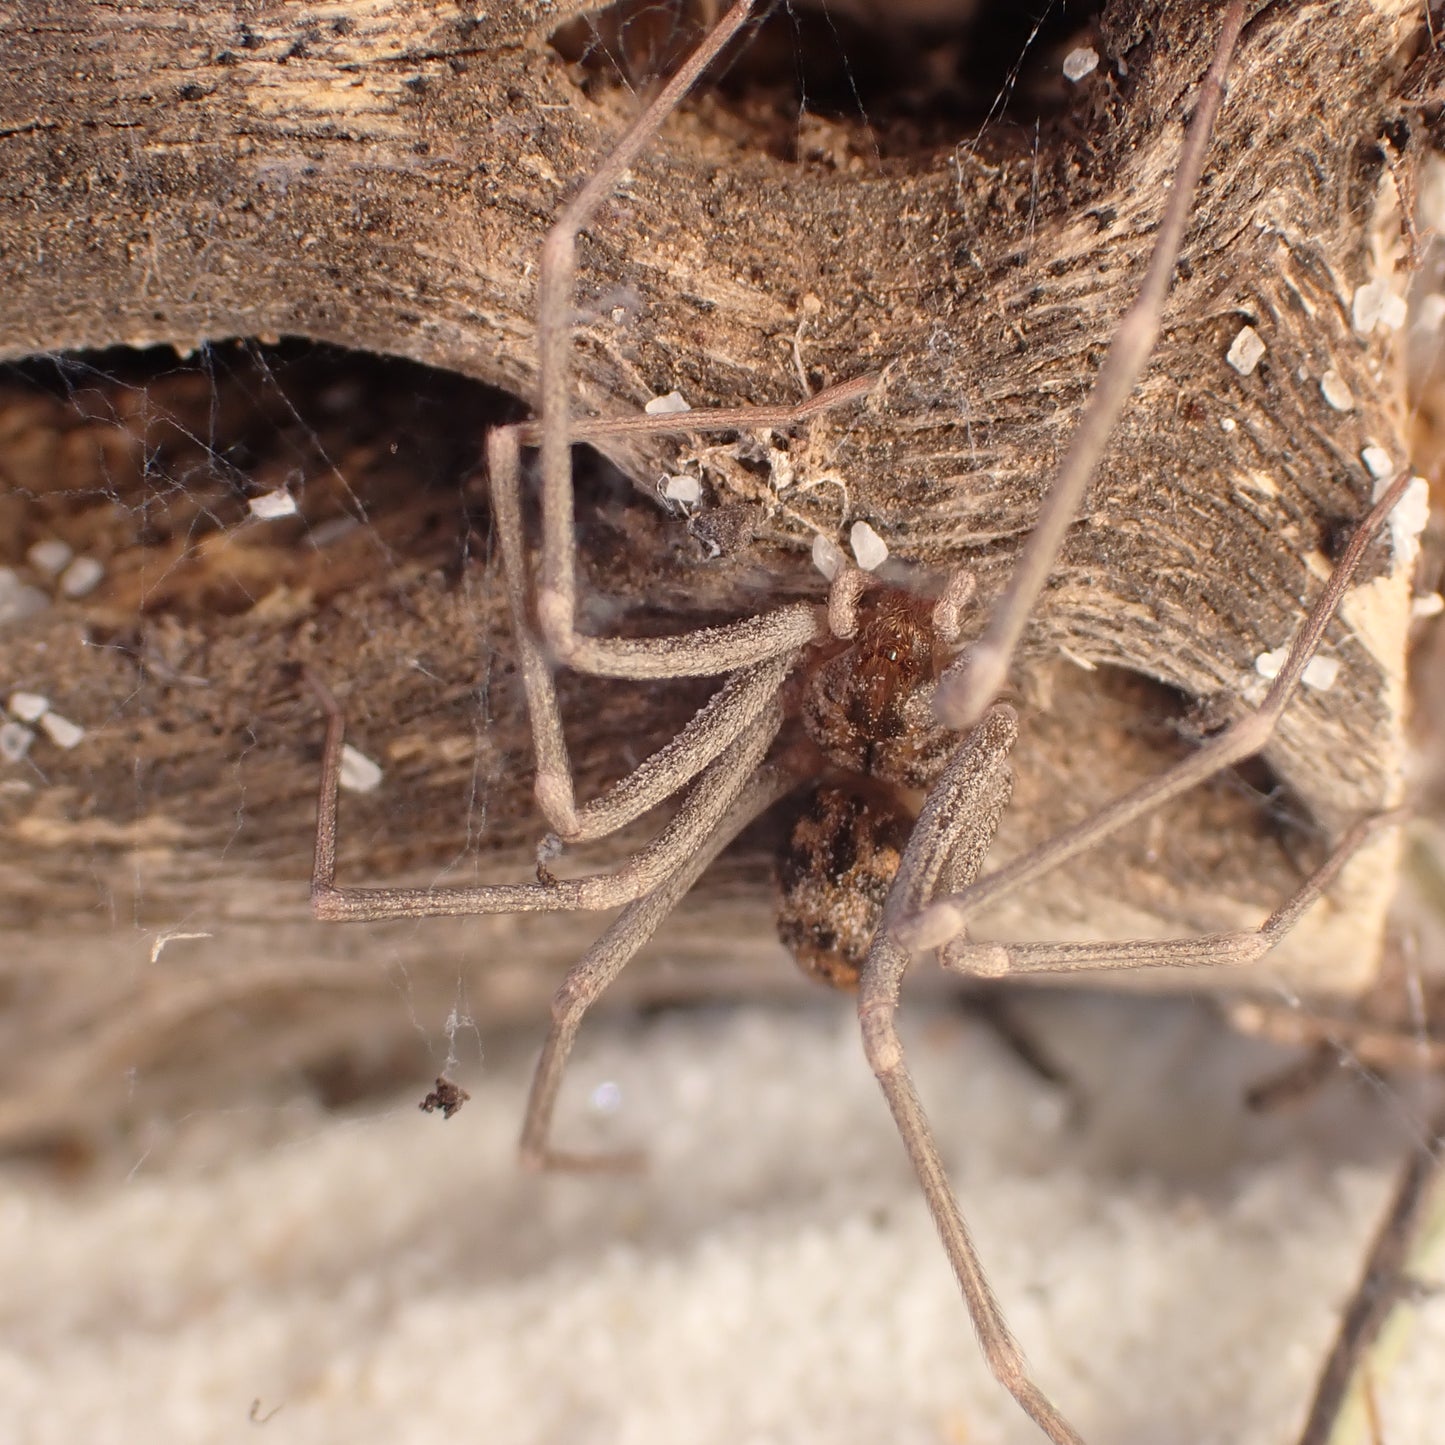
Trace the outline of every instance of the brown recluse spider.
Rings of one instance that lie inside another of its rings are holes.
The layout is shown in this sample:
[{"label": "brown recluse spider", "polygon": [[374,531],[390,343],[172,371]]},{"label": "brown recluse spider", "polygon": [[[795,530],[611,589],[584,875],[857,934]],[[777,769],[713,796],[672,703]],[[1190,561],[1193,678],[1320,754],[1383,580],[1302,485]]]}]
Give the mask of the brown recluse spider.
[{"label": "brown recluse spider", "polygon": [[[912,1081],[893,1016],[911,954],[934,949],[943,967],[973,975],[1127,968],[1156,964],[1235,965],[1261,957],[1321,894],[1380,819],[1365,819],[1346,832],[1326,862],[1256,930],[1176,940],[1011,945],[969,943],[963,933],[971,911],[1036,878],[1207,778],[1259,751],[1270,737],[1367,549],[1409,479],[1398,476],[1362,520],[1308,613],[1266,698],[1172,768],[1001,869],[978,876],[1012,787],[1008,756],[1017,732],[1013,710],[995,701],[1033,607],[1113,428],[1151,351],[1245,11],[1244,0],[1225,7],[1212,62],[1200,85],[1142,289],[1118,330],[1035,528],[981,641],[953,662],[973,579],[957,571],[933,603],[900,602],[900,589],[878,589],[849,563],[838,566],[825,608],[804,601],[681,635],[636,640],[590,636],[578,630],[571,444],[635,433],[701,433],[795,427],[822,411],[864,401],[877,381],[871,374],[830,387],[796,405],[573,421],[569,343],[577,236],[691,86],[748,18],[754,0],[738,0],[638,117],[556,219],[541,251],[538,293],[539,420],[492,430],[485,444],[496,527],[535,750],[537,800],[553,832],[540,845],[538,882],[459,888],[337,887],[335,877],[337,794],[344,726],[340,708],[317,677],[308,677],[327,714],[312,889],[316,917],[339,920],[622,908],[560,987],[526,1110],[520,1152],[528,1167],[613,1168],[633,1157],[555,1151],[548,1140],[563,1067],[584,1014],[723,848],[749,822],[824,767],[862,773],[869,789],[927,783],[925,800],[895,857],[863,951],[843,976],[856,981],[862,1039],[916,1172],[992,1372],[1054,1445],[1080,1445],[1080,1437],[1034,1382],[986,1279]],[[594,676],[641,680],[726,675],[726,683],[674,739],[599,798],[578,806],[551,670],[560,665]],[[679,792],[680,806],[656,838],[606,873],[556,879],[546,867],[567,845],[606,837]],[[519,496],[521,448],[540,447],[541,548],[535,579],[528,558]],[[790,678],[806,682],[803,724],[778,744]],[[919,660],[905,667],[876,622],[892,608]]]}]

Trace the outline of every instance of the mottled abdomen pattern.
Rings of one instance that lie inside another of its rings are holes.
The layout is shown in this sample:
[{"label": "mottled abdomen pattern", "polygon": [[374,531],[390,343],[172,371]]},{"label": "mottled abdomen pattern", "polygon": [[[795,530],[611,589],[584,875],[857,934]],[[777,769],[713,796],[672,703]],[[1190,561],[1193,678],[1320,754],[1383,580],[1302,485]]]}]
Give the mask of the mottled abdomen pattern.
[{"label": "mottled abdomen pattern", "polygon": [[911,821],[878,790],[865,791],[825,784],[809,794],[780,854],[777,875],[780,898],[777,911],[779,935],[805,972],[835,987],[854,990],[909,834]]}]

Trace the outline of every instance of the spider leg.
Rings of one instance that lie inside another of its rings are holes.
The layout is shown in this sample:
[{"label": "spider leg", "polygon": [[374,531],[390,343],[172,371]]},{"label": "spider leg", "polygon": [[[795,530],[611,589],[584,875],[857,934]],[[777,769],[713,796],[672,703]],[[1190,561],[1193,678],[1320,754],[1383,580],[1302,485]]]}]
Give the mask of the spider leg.
[{"label": "spider leg", "polygon": [[934,607],[932,618],[933,631],[938,640],[946,645],[956,644],[962,634],[964,614],[977,589],[977,577],[970,569],[959,567],[953,571]]},{"label": "spider leg", "polygon": [[[541,432],[535,422],[491,429],[485,441],[493,507],[536,759],[536,795],[545,817],[562,840],[576,839],[580,823],[552,671],[531,628],[527,596],[528,577],[520,504],[520,445],[534,444]],[[634,678],[662,678],[721,674],[793,653],[822,632],[817,608],[800,602],[736,624],[697,630],[683,637],[605,642],[580,640],[604,648],[606,666],[588,666],[598,660],[592,653],[563,658],[582,671]],[[730,430],[752,426],[786,426],[867,394],[878,378],[869,375],[838,384],[794,407],[751,407],[689,413],[685,422],[674,416],[641,416],[585,422],[572,429],[576,439],[659,432]],[[698,772],[710,757],[704,749],[672,755],[696,759],[691,772],[681,771],[669,793]]]},{"label": "spider leg", "polygon": [[625,826],[689,782],[767,712],[797,660],[798,653],[791,653],[736,671],[669,743],[650,756],[606,793],[578,811],[575,827],[565,834],[550,833],[538,847],[539,862],[551,861],[565,845],[604,837]]},{"label": "spider leg", "polygon": [[533,1075],[520,1142],[521,1161],[529,1169],[589,1170],[633,1167],[642,1161],[639,1153],[582,1154],[554,1149],[547,1143],[564,1069],[585,1013],[647,941],[716,857],[741,830],[798,784],[797,773],[781,765],[769,765],[754,771],[723,820],[685,861],[648,893],[629,904],[576,965],[571,968],[553,998],[551,1026]]},{"label": "spider leg", "polygon": [[1051,484],[1034,529],[1015,566],[1007,590],[997,604],[987,630],[970,651],[968,665],[939,692],[936,706],[941,722],[960,730],[973,726],[1002,687],[1025,626],[1056,561],[1066,532],[1077,516],[1084,493],[1157,338],[1163,310],[1218,111],[1224,96],[1227,70],[1244,20],[1245,0],[1232,0],[1209,68],[1202,83],[1169,192],[1150,263],[1136,300],[1120,323],[1065,456]]},{"label": "spider leg", "polygon": [[905,853],[860,977],[858,1011],[866,1054],[884,1093],[961,1290],[991,1372],[1055,1445],[1082,1445],[1082,1441],[1034,1383],[991,1288],[952,1188],[905,1057],[894,1019],[909,956],[893,937],[892,916],[918,908],[945,872],[962,879],[978,871],[1012,791],[1006,756],[1018,732],[1013,710],[996,705],[954,753],[928,795]]},{"label": "spider leg", "polygon": [[335,882],[337,815],[344,718],[338,704],[323,683],[308,670],[305,680],[319,699],[328,720],[323,754],[311,891],[313,914],[321,920],[357,921],[438,916],[468,916],[509,912],[601,910],[626,904],[650,891],[672,871],[678,858],[689,856],[711,835],[761,763],[781,724],[781,708],[775,698],[753,727],[701,774],[674,817],[659,835],[610,872],[581,878],[524,884],[504,884],[451,888],[336,887]]},{"label": "spider leg", "polygon": [[1293,640],[1283,665],[1257,710],[1243,715],[1188,757],[1023,856],[949,896],[937,899],[897,925],[898,940],[911,950],[935,947],[963,931],[969,913],[1054,869],[1063,862],[1224,769],[1252,756],[1266,746],[1338,606],[1367,547],[1408,485],[1410,477],[1403,471],[1387,488],[1357,528],[1326,585]]},{"label": "spider leg", "polygon": [[840,640],[849,640],[856,636],[859,628],[858,605],[873,579],[866,572],[844,559],[830,582],[827,617],[829,634]]},{"label": "spider leg", "polygon": [[1399,823],[1403,815],[1396,811],[1363,819],[1348,830],[1323,865],[1310,875],[1296,893],[1254,930],[1215,933],[1179,939],[1043,944],[974,943],[954,938],[940,950],[941,960],[948,969],[973,975],[993,977],[1036,972],[1076,972],[1100,969],[1124,969],[1151,966],[1248,966],[1269,952],[1326,890],[1356,851],[1376,832]]},{"label": "spider leg", "polygon": [[[804,604],[717,629],[704,629],[685,638],[641,641],[588,638],[576,633],[575,521],[569,446],[574,439],[644,430],[698,430],[698,414],[681,423],[677,418],[640,418],[627,426],[605,423],[573,428],[570,419],[569,337],[577,236],[595,210],[708,65],[743,24],[753,7],[753,0],[737,0],[639,116],[556,220],[543,246],[539,262],[538,341],[543,538],[537,613],[543,636],[559,660],[583,672],[640,679],[721,673],[805,644],[818,635],[814,611]],[[862,394],[874,383],[869,379],[825,391],[794,408],[742,409],[714,416],[708,429],[786,425]]]},{"label": "spider leg", "polygon": [[537,345],[540,376],[541,462],[544,523],[542,571],[543,583],[538,609],[548,642],[571,631],[575,617],[574,511],[570,463],[571,399],[569,337],[574,285],[576,238],[593,213],[709,64],[742,25],[752,9],[752,0],[737,0],[636,119],[557,218],[544,243],[539,260]]}]

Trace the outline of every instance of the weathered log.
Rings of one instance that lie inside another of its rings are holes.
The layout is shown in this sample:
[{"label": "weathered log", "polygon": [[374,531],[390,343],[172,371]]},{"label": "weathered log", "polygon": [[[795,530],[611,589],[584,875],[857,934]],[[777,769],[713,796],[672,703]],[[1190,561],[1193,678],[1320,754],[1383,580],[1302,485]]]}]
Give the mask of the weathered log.
[{"label": "weathered log", "polygon": [[[247,1073],[348,1067],[414,1045],[412,1012],[393,1003],[399,976],[433,1038],[463,985],[484,1028],[539,1002],[597,924],[573,917],[331,930],[307,921],[306,885],[320,721],[295,684],[295,663],[318,668],[346,701],[356,742],[386,768],[380,792],[345,803],[342,874],[350,881],[524,876],[535,835],[524,719],[475,461],[483,426],[535,397],[534,262],[549,219],[635,109],[633,94],[566,63],[546,42],[567,6],[515,3],[470,16],[426,0],[225,8],[32,0],[0,72],[0,275],[6,356],[295,336],[427,364],[445,377],[297,353],[213,351],[190,378],[111,357],[38,390],[34,366],[0,400],[0,560],[43,591],[26,549],[54,537],[105,561],[102,585],[0,629],[0,682],[44,696],[87,732],[71,752],[39,736],[0,791],[0,926],[7,934],[0,1137],[71,1121],[88,1088],[115,1109],[124,1069],[163,1081],[197,1057]],[[609,448],[637,490],[584,477],[580,535],[592,627],[676,630],[822,590],[807,544],[865,519],[920,572],[968,559],[987,599],[999,591],[1144,262],[1213,31],[1211,6],[1123,2],[1108,7],[1097,41],[1106,63],[1028,122],[896,121],[880,99],[877,127],[791,112],[775,85],[740,77],[695,99],[632,173],[583,247],[574,367],[578,411],[618,414],[675,388],[695,404],[774,403],[875,367],[885,376],[874,397],[795,436]],[[1402,293],[1411,250],[1407,216],[1434,65],[1416,4],[1265,5],[1246,31],[1157,348],[1034,623],[1015,685],[1026,717],[1005,857],[1178,756],[1193,701],[1222,716],[1261,689],[1255,660],[1287,642],[1373,486],[1364,448],[1405,459],[1403,379],[1387,327],[1355,324],[1362,285]],[[1332,831],[1398,797],[1409,567],[1381,545],[1326,644],[1339,676],[1298,699],[1266,761],[1272,808],[1226,779],[984,920],[999,937],[1136,936],[1248,925],[1291,890]],[[705,991],[773,967],[765,828],[701,886],[667,936],[679,966],[647,988]],[[1269,964],[1268,978],[1324,993],[1355,991],[1372,976],[1396,854],[1382,839]],[[564,694],[584,797],[671,735],[707,691],[569,680]],[[654,503],[655,478],[686,467],[705,483],[706,507],[689,526]],[[284,484],[300,503],[297,519],[256,523],[247,499]],[[1246,325],[1267,348],[1248,375],[1225,359]],[[170,931],[208,936],[172,944],[149,964],[152,941]]]}]

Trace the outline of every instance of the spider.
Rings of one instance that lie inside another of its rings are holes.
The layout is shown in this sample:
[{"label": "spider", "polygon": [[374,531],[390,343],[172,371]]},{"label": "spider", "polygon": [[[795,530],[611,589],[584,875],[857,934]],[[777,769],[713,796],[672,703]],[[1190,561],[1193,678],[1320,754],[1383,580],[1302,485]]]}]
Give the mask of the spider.
[{"label": "spider", "polygon": [[[956,571],[933,602],[871,581],[846,563],[832,577],[825,607],[804,601],[681,635],[641,640],[592,636],[578,630],[571,444],[643,432],[703,433],[794,427],[825,410],[861,403],[877,384],[872,374],[837,384],[798,404],[579,421],[570,417],[569,336],[577,236],[680,99],[747,18],[754,0],[737,0],[561,211],[541,250],[538,288],[539,420],[491,430],[485,443],[493,512],[535,751],[537,801],[551,829],[539,847],[537,882],[450,889],[336,886],[337,794],[345,721],[320,679],[309,678],[327,716],[312,885],[313,910],[321,920],[354,920],[532,911],[622,909],[558,989],[521,1129],[521,1158],[528,1167],[615,1168],[636,1158],[555,1149],[548,1140],[565,1062],[586,1011],[741,828],[824,769],[830,773],[795,827],[781,868],[784,934],[806,967],[855,990],[865,1052],[885,1094],[993,1373],[1054,1445],[1079,1445],[1080,1437],[1032,1379],[986,1279],[914,1087],[893,1017],[910,957],[931,949],[945,968],[972,975],[1129,968],[1155,964],[1236,965],[1260,958],[1310,907],[1381,819],[1366,818],[1347,831],[1324,864],[1256,930],[1168,941],[1003,945],[966,939],[970,914],[1265,746],[1365,553],[1409,479],[1401,473],[1362,520],[1308,613],[1264,699],[1173,767],[999,870],[978,876],[1011,790],[1008,756],[1018,730],[1013,708],[996,701],[1023,631],[1111,432],[1150,353],[1246,6],[1239,0],[1225,8],[1213,60],[1201,84],[1140,295],[1121,323],[1034,530],[979,642],[956,652],[973,579]],[[578,805],[552,669],[641,681],[725,675],[723,686],[676,737],[600,797]],[[608,872],[557,878],[549,866],[568,846],[609,836],[676,794],[681,802],[655,839]],[[528,554],[520,497],[522,447],[540,448],[541,540],[535,569]],[[907,789],[924,794],[915,816],[898,808]]]}]

